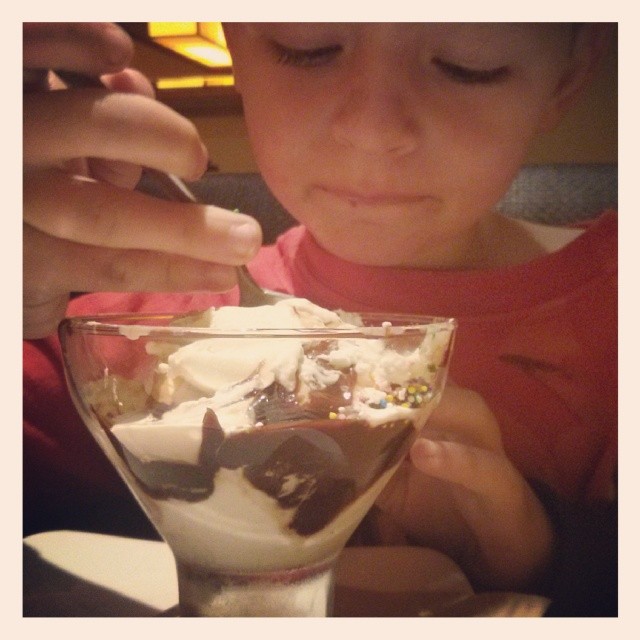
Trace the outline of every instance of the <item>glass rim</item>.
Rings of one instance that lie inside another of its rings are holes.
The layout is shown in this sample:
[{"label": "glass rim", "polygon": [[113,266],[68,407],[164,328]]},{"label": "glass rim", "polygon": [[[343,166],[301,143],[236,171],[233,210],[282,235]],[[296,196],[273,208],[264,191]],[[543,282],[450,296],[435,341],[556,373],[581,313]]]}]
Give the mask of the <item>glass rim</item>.
[{"label": "glass rim", "polygon": [[[261,338],[269,337],[278,338],[372,338],[405,336],[444,331],[452,331],[457,328],[457,320],[451,317],[410,314],[401,314],[373,312],[352,312],[371,324],[366,326],[351,328],[261,328],[230,330],[221,330],[208,327],[169,325],[170,321],[180,320],[199,313],[203,313],[207,309],[180,313],[108,313],[91,315],[69,316],[60,322],[58,330],[61,338],[64,334],[74,332],[89,335],[121,336],[134,340],[140,338],[186,339],[191,338]],[[153,322],[165,322],[168,324],[153,324]]]}]

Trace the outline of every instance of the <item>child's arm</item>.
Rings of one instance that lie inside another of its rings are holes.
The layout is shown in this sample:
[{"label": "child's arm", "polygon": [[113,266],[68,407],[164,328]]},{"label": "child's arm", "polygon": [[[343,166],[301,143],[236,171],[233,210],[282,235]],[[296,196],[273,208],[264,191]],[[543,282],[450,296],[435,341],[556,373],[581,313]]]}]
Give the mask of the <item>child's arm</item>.
[{"label": "child's arm", "polygon": [[502,447],[498,423],[479,394],[449,385],[439,406],[431,417],[421,437],[410,450],[411,463],[405,463],[379,499],[378,506],[399,524],[410,541],[443,551],[457,561],[477,588],[517,590],[532,586],[542,579],[552,559],[555,543],[554,530],[545,510],[532,489],[507,458]]},{"label": "child's arm", "polygon": [[[450,385],[421,438],[413,446],[410,457],[380,497],[378,505],[383,512],[382,526],[386,526],[385,535],[395,536],[395,543],[402,539],[442,551],[457,561],[478,590],[514,590],[544,594],[551,598],[550,615],[587,616],[617,616],[617,504],[585,506],[562,500],[547,488],[534,482],[528,483],[504,455],[497,420],[479,394]],[[383,517],[390,516],[392,524]]]},{"label": "child's arm", "polygon": [[[233,266],[249,261],[262,242],[259,225],[250,217],[207,206],[163,202],[134,191],[144,165],[194,181],[206,170],[207,152],[191,122],[153,99],[153,88],[146,78],[126,67],[133,50],[129,37],[115,25],[72,23],[25,23],[23,29],[25,84],[23,128],[24,183],[24,331],[27,338],[43,337],[53,331],[64,314],[71,291],[192,290],[224,291],[236,284]],[[48,83],[37,81],[45,76],[33,70],[65,69],[101,77],[106,89],[66,90],[60,79],[50,74]]]}]

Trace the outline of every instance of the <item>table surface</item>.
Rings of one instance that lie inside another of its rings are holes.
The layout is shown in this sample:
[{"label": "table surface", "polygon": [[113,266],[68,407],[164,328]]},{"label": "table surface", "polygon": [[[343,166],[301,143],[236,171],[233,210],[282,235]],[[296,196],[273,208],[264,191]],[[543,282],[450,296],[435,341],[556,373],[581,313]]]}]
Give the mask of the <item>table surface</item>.
[{"label": "table surface", "polygon": [[[51,531],[30,536],[23,541],[23,616],[28,617],[150,617],[177,615],[178,594],[174,560],[169,547],[162,542],[76,531]],[[433,550],[413,547],[348,547],[340,556],[336,572],[334,615],[338,617],[424,616],[451,617],[540,617],[550,602],[538,596],[502,592],[475,594],[463,573],[448,557]]]}]

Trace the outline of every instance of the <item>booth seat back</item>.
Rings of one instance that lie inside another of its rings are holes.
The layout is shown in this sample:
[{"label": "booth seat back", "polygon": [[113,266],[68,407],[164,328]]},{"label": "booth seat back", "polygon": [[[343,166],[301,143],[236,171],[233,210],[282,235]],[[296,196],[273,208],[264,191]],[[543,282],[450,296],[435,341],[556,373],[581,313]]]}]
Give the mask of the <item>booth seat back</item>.
[{"label": "booth seat back", "polygon": [[[498,207],[504,214],[549,224],[566,224],[591,218],[607,208],[617,208],[617,164],[558,164],[530,165],[523,167]],[[237,209],[255,217],[262,226],[265,244],[271,244],[278,235],[296,222],[273,196],[258,173],[220,173],[208,172],[199,180],[191,184],[194,194],[203,202],[216,205],[231,210]],[[153,182],[152,177],[145,174],[139,186],[140,190],[163,198],[162,188]]]}]

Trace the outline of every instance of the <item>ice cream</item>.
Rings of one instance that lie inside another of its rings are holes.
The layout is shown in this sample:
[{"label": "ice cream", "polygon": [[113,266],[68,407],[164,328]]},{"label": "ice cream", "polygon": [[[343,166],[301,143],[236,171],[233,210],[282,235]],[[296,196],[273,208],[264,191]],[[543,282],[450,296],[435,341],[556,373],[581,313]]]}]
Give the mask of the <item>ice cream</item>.
[{"label": "ice cream", "polygon": [[[269,307],[210,309],[181,323],[214,329],[223,336],[185,343],[149,341],[145,349],[158,359],[143,384],[144,392],[125,379],[111,379],[100,388],[117,389],[117,406],[108,407],[94,392],[94,407],[101,407],[100,419],[140,491],[141,501],[182,564],[238,573],[289,570],[325,561],[340,551],[398,465],[435,403],[435,390],[450,344],[450,332],[432,324],[427,330],[395,327],[387,322],[361,333],[359,316],[330,311],[294,297]],[[142,335],[135,330],[126,336],[134,341]],[[137,397],[151,398],[140,407]]]}]

